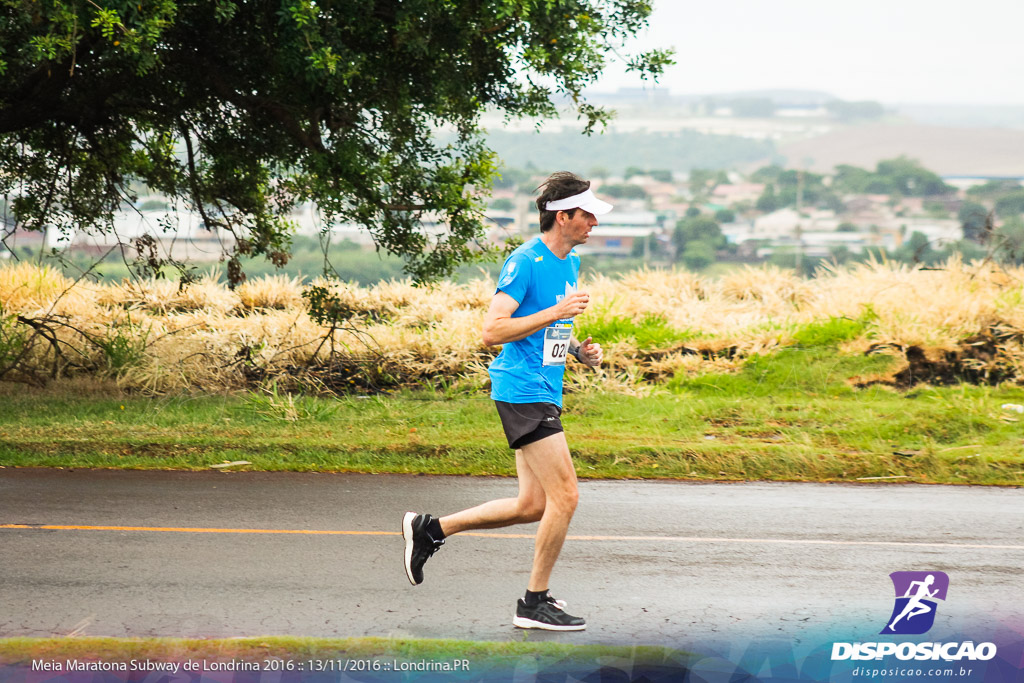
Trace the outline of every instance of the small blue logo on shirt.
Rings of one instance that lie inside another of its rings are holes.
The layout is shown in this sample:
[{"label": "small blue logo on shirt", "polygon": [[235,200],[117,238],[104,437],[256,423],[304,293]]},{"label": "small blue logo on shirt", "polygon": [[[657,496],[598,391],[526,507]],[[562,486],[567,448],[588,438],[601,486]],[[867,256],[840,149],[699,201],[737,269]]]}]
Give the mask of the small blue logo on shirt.
[{"label": "small blue logo on shirt", "polygon": [[506,272],[499,281],[498,286],[499,288],[508,286],[513,281],[516,265],[514,261],[509,261]]}]

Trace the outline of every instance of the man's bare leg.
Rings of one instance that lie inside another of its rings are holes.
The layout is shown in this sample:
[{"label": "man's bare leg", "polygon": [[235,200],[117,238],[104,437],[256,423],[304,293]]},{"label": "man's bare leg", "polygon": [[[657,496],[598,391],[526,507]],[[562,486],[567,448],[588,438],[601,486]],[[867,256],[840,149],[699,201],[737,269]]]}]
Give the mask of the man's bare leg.
[{"label": "man's bare leg", "polygon": [[441,518],[440,523],[446,536],[466,530],[496,528],[540,520],[536,538],[534,559],[528,590],[541,591],[547,589],[550,575],[561,549],[578,500],[577,479],[564,433],[558,433],[527,445],[515,453],[519,480],[519,496],[515,498],[499,499]]},{"label": "man's bare leg", "polygon": [[527,445],[522,450],[524,459],[543,489],[545,497],[545,505],[536,536],[534,559],[528,589],[533,592],[547,590],[551,572],[559,555],[578,501],[577,479],[564,433],[558,433]]},{"label": "man's bare leg", "polygon": [[519,488],[519,497],[493,500],[463,511],[443,517],[439,520],[445,536],[472,529],[486,529],[497,528],[540,520],[545,509],[545,493],[537,477],[527,463],[522,450],[516,450],[515,454]]}]

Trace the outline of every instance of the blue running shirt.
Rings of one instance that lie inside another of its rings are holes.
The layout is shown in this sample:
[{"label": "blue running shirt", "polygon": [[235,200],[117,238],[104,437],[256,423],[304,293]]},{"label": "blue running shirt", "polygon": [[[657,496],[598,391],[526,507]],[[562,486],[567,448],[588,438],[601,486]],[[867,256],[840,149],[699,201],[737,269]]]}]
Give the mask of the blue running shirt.
[{"label": "blue running shirt", "polygon": [[[491,363],[488,369],[492,384],[491,399],[512,403],[550,402],[561,407],[564,369],[573,323],[572,318],[560,320],[521,340],[504,344],[501,352]],[[520,303],[511,318],[524,317],[554,306],[566,295],[576,291],[580,259],[573,249],[564,260],[559,258],[536,236],[516,249],[505,262],[498,279],[497,290],[505,293]]]}]

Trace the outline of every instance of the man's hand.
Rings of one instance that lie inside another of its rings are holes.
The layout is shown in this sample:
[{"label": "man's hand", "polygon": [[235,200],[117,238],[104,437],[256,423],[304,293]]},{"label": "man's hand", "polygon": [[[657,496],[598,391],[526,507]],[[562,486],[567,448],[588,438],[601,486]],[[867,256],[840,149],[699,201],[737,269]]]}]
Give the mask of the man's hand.
[{"label": "man's hand", "polygon": [[603,354],[600,344],[592,343],[592,337],[588,336],[580,345],[578,351],[578,357],[580,361],[589,366],[595,368],[601,365]]},{"label": "man's hand", "polygon": [[590,298],[588,292],[578,291],[565,297],[553,307],[558,320],[572,318],[582,313],[586,308],[589,303]]}]

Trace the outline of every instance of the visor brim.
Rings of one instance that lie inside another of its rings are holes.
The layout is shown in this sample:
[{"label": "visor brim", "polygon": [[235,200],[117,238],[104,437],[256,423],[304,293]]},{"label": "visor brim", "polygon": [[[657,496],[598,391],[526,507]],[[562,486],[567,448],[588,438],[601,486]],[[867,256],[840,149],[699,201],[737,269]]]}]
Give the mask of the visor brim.
[{"label": "visor brim", "polygon": [[613,205],[596,198],[594,198],[581,205],[580,208],[596,216],[607,214],[613,209]]}]

